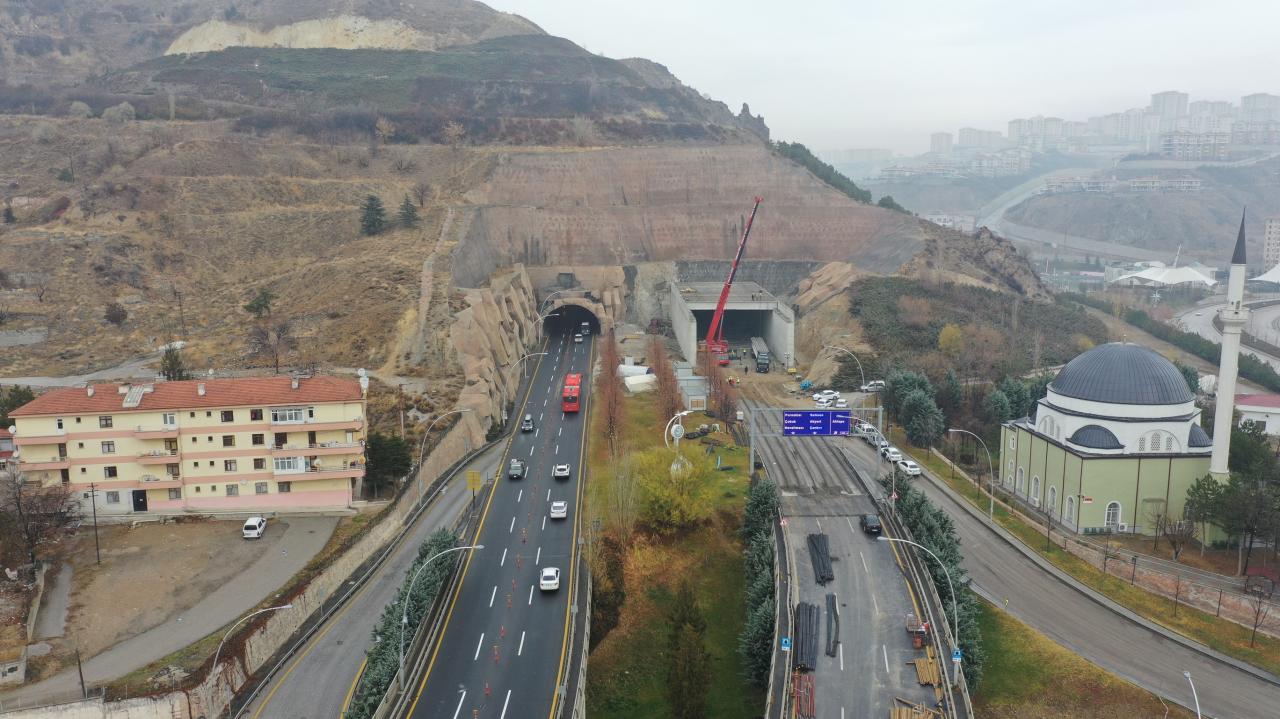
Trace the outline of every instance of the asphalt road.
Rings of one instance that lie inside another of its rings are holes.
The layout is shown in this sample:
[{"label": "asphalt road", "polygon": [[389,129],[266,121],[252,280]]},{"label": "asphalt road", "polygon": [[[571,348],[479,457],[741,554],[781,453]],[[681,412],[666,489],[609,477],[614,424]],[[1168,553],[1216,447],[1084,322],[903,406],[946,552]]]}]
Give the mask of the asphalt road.
[{"label": "asphalt road", "polygon": [[[1213,324],[1213,320],[1226,305],[1220,301],[1196,306],[1179,314],[1176,319],[1187,332],[1191,332],[1217,343],[1222,343],[1222,335]],[[1268,341],[1280,343],[1280,305],[1252,309],[1245,332]],[[1248,353],[1269,364],[1280,372],[1280,358],[1267,354],[1255,349],[1242,345],[1240,353]]]},{"label": "asphalt road", "polygon": [[[419,546],[437,529],[450,527],[465,509],[472,498],[466,487],[465,473],[458,472],[427,510],[423,512],[401,542],[378,570],[366,583],[297,654],[240,715],[257,719],[318,719],[339,716],[360,671],[364,657],[372,641],[371,628],[383,609],[394,600],[417,554]],[[475,459],[466,467],[491,477],[496,470],[505,443],[500,443]]]},{"label": "asphalt road", "polygon": [[[1001,538],[982,521],[975,518],[928,479],[917,479],[913,483],[951,516],[962,545],[963,563],[979,593],[1007,602],[1006,610],[1064,647],[1095,664],[1169,700],[1185,706],[1193,705],[1190,688],[1182,672],[1190,671],[1195,682],[1204,716],[1226,719],[1259,719],[1276,716],[1280,701],[1280,687],[1189,648],[1106,607],[1045,570]],[[871,470],[875,453],[860,440],[847,439],[859,464]]]},{"label": "asphalt road", "polygon": [[[840,439],[821,437],[758,438],[757,450],[769,476],[779,485],[793,572],[791,604],[799,600],[817,605],[822,615],[820,629],[823,646],[826,641],[826,594],[835,593],[840,615],[840,644],[834,658],[820,651],[814,675],[815,705],[818,717],[887,717],[896,697],[933,705],[933,689],[917,685],[915,670],[905,663],[924,655],[911,647],[904,623],[906,614],[915,611],[904,576],[896,563],[890,546],[860,532],[858,515],[877,512],[874,501],[861,491]],[[825,586],[817,584],[806,540],[811,532],[828,535],[835,579]],[[757,414],[757,431],[781,432],[780,415]]]},{"label": "asphalt road", "polygon": [[[561,683],[574,574],[574,549],[581,484],[581,452],[584,442],[594,334],[578,345],[567,334],[551,335],[524,403],[513,411],[513,421],[532,413],[537,431],[514,435],[507,456],[528,462],[528,474],[523,480],[508,480],[504,469],[482,515],[478,541],[485,549],[470,555],[438,643],[417,686],[408,716],[423,719],[497,719],[551,716],[559,699],[556,687]],[[573,372],[583,373],[582,411],[564,415],[559,404],[564,375]],[[561,567],[560,589],[540,592],[538,578],[542,567]],[[549,503],[555,500],[569,501],[568,520],[548,520]],[[568,463],[572,471],[568,480],[551,478],[554,464]],[[499,466],[507,467],[506,455]]]}]

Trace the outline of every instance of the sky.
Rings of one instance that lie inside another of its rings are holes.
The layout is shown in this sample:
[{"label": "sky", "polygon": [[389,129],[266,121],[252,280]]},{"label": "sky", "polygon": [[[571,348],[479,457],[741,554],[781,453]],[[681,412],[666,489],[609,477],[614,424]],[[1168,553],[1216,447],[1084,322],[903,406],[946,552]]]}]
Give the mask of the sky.
[{"label": "sky", "polygon": [[927,151],[930,133],[968,126],[1005,131],[1009,119],[1040,114],[1074,120],[1148,105],[1150,93],[1177,89],[1197,99],[1234,101],[1252,92],[1280,92],[1280,0],[1075,0],[1068,2],[1045,0],[794,0],[486,0],[495,9],[520,14],[554,35],[565,37],[595,53],[615,58],[642,57],[664,64],[685,83],[738,110],[744,101],[765,118],[776,139],[799,141],[815,149],[888,148],[907,155]]}]

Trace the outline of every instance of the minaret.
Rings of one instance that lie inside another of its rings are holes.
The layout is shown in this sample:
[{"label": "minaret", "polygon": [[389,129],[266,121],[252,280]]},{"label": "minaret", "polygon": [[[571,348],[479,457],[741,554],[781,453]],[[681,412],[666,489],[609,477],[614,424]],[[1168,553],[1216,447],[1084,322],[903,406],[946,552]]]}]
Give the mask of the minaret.
[{"label": "minaret", "polygon": [[1222,482],[1228,478],[1228,464],[1238,366],[1238,362],[1242,331],[1248,319],[1249,309],[1243,305],[1243,296],[1246,267],[1246,244],[1244,218],[1243,214],[1229,272],[1227,291],[1227,304],[1221,312],[1223,341],[1217,384],[1217,396],[1210,473]]}]

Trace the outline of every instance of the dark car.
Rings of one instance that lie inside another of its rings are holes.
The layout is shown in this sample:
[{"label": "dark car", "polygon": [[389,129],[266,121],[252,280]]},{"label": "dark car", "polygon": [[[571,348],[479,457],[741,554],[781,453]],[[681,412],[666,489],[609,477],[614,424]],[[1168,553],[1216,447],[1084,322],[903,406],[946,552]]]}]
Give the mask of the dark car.
[{"label": "dark car", "polygon": [[860,525],[865,534],[880,535],[882,530],[880,521],[878,516],[874,514],[863,514],[860,518]]},{"label": "dark car", "polygon": [[508,477],[513,480],[519,480],[525,477],[527,470],[527,466],[524,461],[517,459],[512,459],[509,464]]}]

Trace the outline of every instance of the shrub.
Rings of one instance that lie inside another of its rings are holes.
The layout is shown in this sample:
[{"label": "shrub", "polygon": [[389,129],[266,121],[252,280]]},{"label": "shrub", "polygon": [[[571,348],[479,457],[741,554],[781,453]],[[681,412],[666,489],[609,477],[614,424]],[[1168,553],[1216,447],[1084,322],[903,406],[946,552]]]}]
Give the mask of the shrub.
[{"label": "shrub", "polygon": [[104,316],[105,320],[117,326],[121,325],[128,319],[128,312],[123,306],[115,302],[106,305],[104,309]]},{"label": "shrub", "polygon": [[130,122],[136,119],[136,112],[133,106],[128,102],[124,102],[106,109],[102,113],[102,119],[111,124],[122,124],[126,122]]}]

